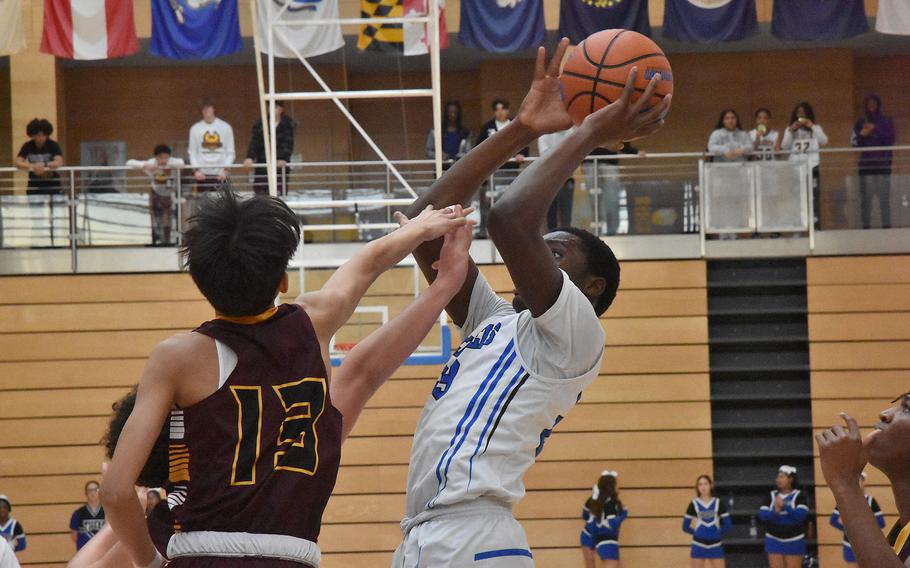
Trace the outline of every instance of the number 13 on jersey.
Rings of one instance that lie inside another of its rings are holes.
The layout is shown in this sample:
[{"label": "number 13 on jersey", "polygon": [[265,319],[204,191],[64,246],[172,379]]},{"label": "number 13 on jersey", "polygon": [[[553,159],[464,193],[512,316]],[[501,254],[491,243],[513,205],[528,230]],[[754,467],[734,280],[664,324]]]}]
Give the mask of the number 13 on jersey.
[{"label": "number 13 on jersey", "polygon": [[[274,452],[273,465],[274,470],[286,470],[314,476],[318,467],[318,436],[316,432],[316,425],[324,410],[327,391],[325,378],[306,378],[297,381],[271,386],[285,412],[277,440],[278,449]],[[231,391],[238,406],[238,438],[231,475],[231,485],[256,485],[256,466],[260,456],[263,402],[262,386],[231,386]]]}]

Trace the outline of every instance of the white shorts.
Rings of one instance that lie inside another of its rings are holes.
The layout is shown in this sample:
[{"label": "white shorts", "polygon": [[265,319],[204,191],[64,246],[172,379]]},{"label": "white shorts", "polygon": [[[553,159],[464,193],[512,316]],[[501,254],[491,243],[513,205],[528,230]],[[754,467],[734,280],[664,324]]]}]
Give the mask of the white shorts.
[{"label": "white shorts", "polygon": [[416,525],[407,532],[402,543],[395,552],[391,568],[433,568],[445,566],[451,568],[534,568],[534,563],[524,530],[507,508],[496,508],[481,511],[475,510],[450,513],[436,517]]}]

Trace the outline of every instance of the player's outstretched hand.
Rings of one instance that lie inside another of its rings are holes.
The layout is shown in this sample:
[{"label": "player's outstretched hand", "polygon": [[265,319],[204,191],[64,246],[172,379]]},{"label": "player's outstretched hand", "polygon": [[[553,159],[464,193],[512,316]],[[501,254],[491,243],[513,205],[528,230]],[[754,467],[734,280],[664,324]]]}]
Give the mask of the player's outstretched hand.
[{"label": "player's outstretched hand", "polygon": [[442,237],[452,230],[468,224],[467,216],[475,210],[471,208],[463,208],[459,205],[437,210],[429,205],[416,217],[409,219],[402,212],[396,212],[394,218],[402,229],[410,231],[419,231],[421,242],[430,241]]},{"label": "player's outstretched hand", "polygon": [[[446,233],[439,259],[432,264],[432,268],[437,270],[437,276],[433,283],[434,286],[446,287],[453,294],[460,289],[466,277],[469,265],[469,250],[471,245],[474,222],[469,222]],[[460,205],[455,205],[456,214],[460,214],[464,211]]]},{"label": "player's outstretched hand", "polygon": [[634,91],[634,84],[639,72],[638,66],[630,70],[621,98],[585,118],[581,128],[586,130],[598,146],[613,148],[623,143],[648,136],[658,131],[662,126],[670,108],[672,95],[668,94],[655,107],[645,108],[655,91],[660,75],[656,74],[650,81],[638,100],[632,102],[631,98]]},{"label": "player's outstretched hand", "polygon": [[859,427],[854,419],[845,413],[840,413],[847,427],[836,425],[816,436],[823,475],[832,489],[858,485],[861,474],[867,463]]},{"label": "player's outstretched hand", "polygon": [[533,82],[519,109],[516,120],[527,126],[538,136],[549,133],[565,130],[572,126],[572,120],[567,111],[561,95],[561,87],[559,79],[560,67],[569,44],[568,38],[563,38],[558,45],[549,63],[546,62],[546,49],[542,46],[538,48]]}]

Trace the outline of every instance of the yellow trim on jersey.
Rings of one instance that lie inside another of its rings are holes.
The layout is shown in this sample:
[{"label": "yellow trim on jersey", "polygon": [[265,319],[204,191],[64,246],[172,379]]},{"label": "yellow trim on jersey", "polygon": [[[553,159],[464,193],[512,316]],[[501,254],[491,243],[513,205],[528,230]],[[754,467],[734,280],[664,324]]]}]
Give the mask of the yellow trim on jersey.
[{"label": "yellow trim on jersey", "polygon": [[905,545],[910,537],[910,522],[902,528],[895,541],[893,548],[894,552],[899,556]]},{"label": "yellow trim on jersey", "polygon": [[263,322],[274,316],[277,312],[278,308],[273,306],[258,315],[234,317],[226,316],[220,314],[216,314],[216,319],[218,319],[232,323],[244,325],[250,325]]},{"label": "yellow trim on jersey", "polygon": [[186,444],[181,444],[171,443],[169,446],[169,478],[170,482],[175,484],[182,483],[190,482],[189,463],[190,456],[188,448]]},{"label": "yellow trim on jersey", "polygon": [[[262,389],[258,386],[231,386],[230,390],[238,405],[238,418],[237,422],[238,434],[238,440],[235,449],[235,454],[232,466],[231,475],[231,486],[237,486],[256,485],[256,466],[259,461],[261,445],[262,415],[263,406],[262,397]],[[258,399],[258,405],[257,414],[258,424],[256,434],[256,447],[255,458],[253,462],[252,476],[250,481],[238,481],[236,475],[237,464],[239,459],[240,448],[243,442],[243,406],[237,393],[241,390],[249,390],[256,391]]]},{"label": "yellow trim on jersey", "polygon": [[[292,441],[292,446],[304,447],[306,433],[305,429],[301,434],[299,440],[295,441],[289,438],[283,440],[282,435],[286,423],[292,421],[312,418],[312,407],[310,402],[294,403],[288,406],[280,389],[300,385],[306,382],[316,382],[322,386],[323,400],[320,410],[311,423],[314,438],[313,442],[315,458],[315,463],[312,470],[303,469],[279,464],[281,456],[286,455],[285,451],[276,451],[274,458],[274,469],[292,471],[311,475],[315,475],[318,469],[319,461],[317,424],[324,411],[327,394],[327,383],[325,378],[318,378],[308,377],[300,380],[272,386],[286,413],[286,417],[279,428],[278,441],[279,446]],[[301,413],[294,416],[287,415],[293,408],[300,408],[304,409]]]}]

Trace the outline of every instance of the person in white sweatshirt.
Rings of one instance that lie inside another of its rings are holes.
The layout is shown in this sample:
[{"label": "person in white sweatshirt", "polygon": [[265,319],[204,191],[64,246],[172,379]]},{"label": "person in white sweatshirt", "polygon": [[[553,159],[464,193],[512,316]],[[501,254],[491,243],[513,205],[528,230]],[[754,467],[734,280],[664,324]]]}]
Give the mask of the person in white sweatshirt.
[{"label": "person in white sweatshirt", "polygon": [[217,190],[226,182],[230,172],[224,167],[234,164],[235,150],[233,129],[229,124],[215,115],[215,104],[210,98],[203,98],[199,105],[202,119],[191,127],[189,134],[188,151],[190,163],[195,169],[194,174],[197,184],[197,192],[205,192]]},{"label": "person in white sweatshirt", "polygon": [[754,116],[755,126],[749,133],[749,137],[753,144],[753,159],[770,161],[774,159],[774,149],[778,136],[778,131],[770,127],[771,111],[763,107],[756,110]]},{"label": "person in white sweatshirt", "polygon": [[778,138],[775,150],[790,151],[789,160],[793,162],[807,162],[812,175],[813,209],[815,229],[820,229],[820,209],[819,148],[828,144],[828,138],[820,125],[816,124],[814,112],[809,102],[800,102],[792,111],[789,125]]},{"label": "person in white sweatshirt", "polygon": [[169,146],[161,144],[154,148],[154,157],[146,160],[139,160],[131,159],[126,162],[127,167],[142,168],[151,180],[151,190],[149,196],[149,207],[151,218],[152,246],[165,246],[172,244],[171,237],[171,225],[177,179],[180,175],[180,170],[185,164],[183,159],[174,157]]},{"label": "person in white sweatshirt", "polygon": [[753,149],[752,143],[747,133],[742,129],[739,117],[734,109],[726,109],[721,112],[714,130],[709,137],[708,146],[708,152],[713,155],[714,162],[744,162]]}]

